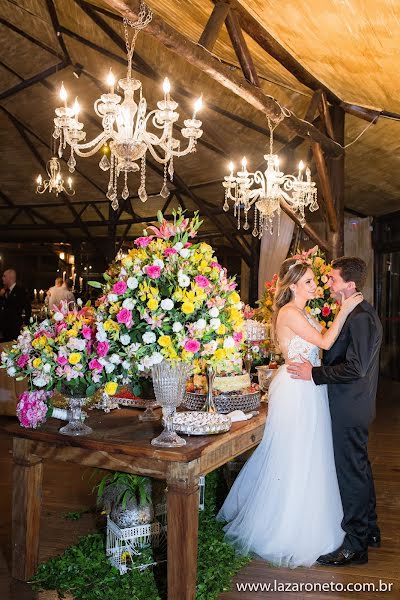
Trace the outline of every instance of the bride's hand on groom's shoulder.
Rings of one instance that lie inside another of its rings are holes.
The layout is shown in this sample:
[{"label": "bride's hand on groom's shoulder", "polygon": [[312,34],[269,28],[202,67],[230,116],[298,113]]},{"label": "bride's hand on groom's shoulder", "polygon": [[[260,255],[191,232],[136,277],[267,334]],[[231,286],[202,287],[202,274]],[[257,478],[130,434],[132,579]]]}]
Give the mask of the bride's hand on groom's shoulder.
[{"label": "bride's hand on groom's shoulder", "polygon": [[350,314],[358,304],[360,304],[364,299],[364,298],[361,292],[357,292],[346,299],[341,292],[342,299],[341,300],[341,310],[346,316]]}]

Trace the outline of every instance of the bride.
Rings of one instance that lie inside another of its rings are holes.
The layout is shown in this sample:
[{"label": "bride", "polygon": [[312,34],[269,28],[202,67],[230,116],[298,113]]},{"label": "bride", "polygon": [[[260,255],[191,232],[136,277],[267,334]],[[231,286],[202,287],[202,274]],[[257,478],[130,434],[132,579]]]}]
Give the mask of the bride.
[{"label": "bride", "polygon": [[[311,566],[319,556],[330,552],[341,546],[345,534],[341,527],[343,514],[334,461],[329,407],[326,385],[316,386],[313,381],[292,379],[283,364],[269,387],[269,410],[262,441],[240,473],[217,517],[228,524],[224,528],[227,537],[235,546],[239,552],[255,554],[278,566]],[[286,259],[281,266],[275,297],[274,312],[274,333],[286,361],[309,360],[315,367],[320,364],[320,349],[329,349],[337,338],[349,313],[363,300],[362,295],[357,293],[344,301],[330,329],[324,330],[305,310],[306,303],[315,296],[316,286],[312,270],[307,263],[294,259]]]}]

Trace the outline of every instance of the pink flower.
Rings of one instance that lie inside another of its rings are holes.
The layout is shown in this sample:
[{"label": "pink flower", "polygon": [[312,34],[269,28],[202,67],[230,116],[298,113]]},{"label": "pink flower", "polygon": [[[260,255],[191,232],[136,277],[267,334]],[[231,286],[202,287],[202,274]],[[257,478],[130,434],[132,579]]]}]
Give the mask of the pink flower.
[{"label": "pink flower", "polygon": [[168,256],[172,255],[177,254],[177,250],[174,248],[166,248],[164,251],[164,255],[167,256]]},{"label": "pink flower", "polygon": [[61,355],[60,354],[57,358],[57,363],[62,366],[66,365],[68,361],[66,357]]},{"label": "pink flower", "polygon": [[184,349],[189,352],[194,353],[198,352],[200,348],[200,343],[198,340],[194,339],[190,339],[186,341],[184,345]]},{"label": "pink flower", "polygon": [[165,220],[161,223],[161,224],[159,228],[158,228],[154,226],[149,226],[148,229],[152,230],[157,238],[161,238],[167,240],[171,237],[173,237],[176,233],[176,228],[173,224],[169,223]]},{"label": "pink flower", "polygon": [[143,248],[147,246],[151,241],[153,236],[144,236],[137,238],[134,242],[134,244]]},{"label": "pink flower", "polygon": [[18,358],[17,363],[18,367],[23,368],[25,367],[28,362],[29,359],[29,355],[27,354],[23,354]]},{"label": "pink flower", "polygon": [[82,334],[85,339],[90,340],[92,336],[92,332],[91,328],[85,325],[82,329]]},{"label": "pink flower", "polygon": [[149,277],[153,279],[158,279],[160,276],[161,272],[161,268],[157,265],[146,266],[146,272]]},{"label": "pink flower", "polygon": [[67,325],[64,321],[60,321],[62,322],[58,322],[55,326],[56,334],[58,336],[60,332],[64,329],[67,329]]},{"label": "pink flower", "polygon": [[114,284],[112,289],[113,293],[118,294],[116,295],[121,295],[125,293],[127,289],[127,284],[125,281],[121,280]]},{"label": "pink flower", "polygon": [[233,332],[233,337],[235,341],[235,342],[240,343],[243,339],[243,333],[241,332],[235,332],[234,334]]},{"label": "pink flower", "polygon": [[103,365],[95,358],[89,361],[89,368],[92,370],[96,370],[94,369],[101,371],[103,370]]},{"label": "pink flower", "polygon": [[36,428],[42,424],[46,419],[48,408],[48,400],[51,394],[42,390],[40,391],[36,391],[30,392],[26,391],[21,394],[16,408],[16,412],[22,427],[31,428]]},{"label": "pink flower", "polygon": [[106,341],[102,341],[97,344],[97,352],[98,356],[102,357],[106,356],[109,350],[109,343]]},{"label": "pink flower", "polygon": [[323,317],[327,317],[331,313],[331,309],[327,306],[324,306],[322,309],[322,313],[321,313]]},{"label": "pink flower", "polygon": [[132,324],[132,313],[129,309],[123,308],[118,312],[117,317],[117,321],[120,323],[124,324],[129,328]]},{"label": "pink flower", "polygon": [[194,278],[197,285],[201,288],[206,288],[208,287],[210,283],[207,277],[200,275],[199,275]]},{"label": "pink flower", "polygon": [[210,267],[213,268],[217,268],[215,269],[221,270],[222,268],[220,264],[218,262],[214,261],[210,263]]}]

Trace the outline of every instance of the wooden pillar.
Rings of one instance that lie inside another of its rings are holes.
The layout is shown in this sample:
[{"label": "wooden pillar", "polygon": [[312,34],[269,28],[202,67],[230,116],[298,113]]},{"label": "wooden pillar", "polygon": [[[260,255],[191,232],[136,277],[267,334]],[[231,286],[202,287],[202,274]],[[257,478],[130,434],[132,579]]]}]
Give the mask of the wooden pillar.
[{"label": "wooden pillar", "polygon": [[116,228],[118,220],[119,211],[113,209],[110,202],[109,208],[108,219],[108,236],[106,246],[106,257],[108,265],[115,257],[116,249]]},{"label": "wooden pillar", "polygon": [[[344,210],[345,176],[345,154],[344,152],[338,157],[329,159],[330,176],[332,193],[337,219],[337,231],[332,233],[332,258],[343,256],[344,252]],[[344,133],[345,121],[345,113],[342,107],[336,105],[332,107],[332,124],[336,141],[343,146],[345,137]]]},{"label": "wooden pillar", "polygon": [[249,302],[251,306],[255,306],[255,303],[258,299],[258,275],[259,267],[260,249],[261,243],[260,239],[252,237],[251,244],[251,255],[250,278],[250,285]]},{"label": "wooden pillar", "polygon": [[27,581],[35,574],[38,565],[40,521],[42,486],[42,464],[41,459],[30,454],[29,450],[30,442],[26,440],[15,438],[13,450],[13,493],[12,516],[12,576],[16,579]]},{"label": "wooden pillar", "polygon": [[168,600],[195,600],[196,595],[198,537],[198,506],[199,502],[198,487],[199,477],[195,476],[191,467],[191,463],[171,463],[167,480],[167,524],[168,528],[167,551]]},{"label": "wooden pillar", "polygon": [[211,51],[217,39],[226,17],[230,9],[229,1],[221,1],[216,3],[205,28],[199,40],[199,44],[208,50]]},{"label": "wooden pillar", "polygon": [[241,263],[241,276],[240,291],[241,301],[247,304],[249,303],[250,283],[250,268],[246,262],[242,258]]}]

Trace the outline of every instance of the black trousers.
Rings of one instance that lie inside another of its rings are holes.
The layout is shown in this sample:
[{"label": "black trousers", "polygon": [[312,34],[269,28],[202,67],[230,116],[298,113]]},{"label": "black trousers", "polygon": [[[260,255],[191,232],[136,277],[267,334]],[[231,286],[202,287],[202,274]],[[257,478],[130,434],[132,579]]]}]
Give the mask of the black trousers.
[{"label": "black trousers", "polygon": [[344,427],[333,421],[332,426],[333,440],[336,468],[344,515],[342,523],[342,527],[346,534],[343,545],[354,551],[359,551],[367,548],[368,533],[377,529],[376,500],[373,477],[370,462],[368,458],[368,427]]}]

